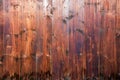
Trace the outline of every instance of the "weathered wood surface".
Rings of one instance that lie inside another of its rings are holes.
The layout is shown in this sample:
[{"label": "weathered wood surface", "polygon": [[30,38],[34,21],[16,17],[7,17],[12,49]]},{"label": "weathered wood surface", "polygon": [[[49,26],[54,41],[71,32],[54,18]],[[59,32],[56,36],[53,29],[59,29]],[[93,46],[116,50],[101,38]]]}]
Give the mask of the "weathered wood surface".
[{"label": "weathered wood surface", "polygon": [[[0,76],[2,79],[4,75],[8,74],[8,80],[9,80],[9,76],[13,76],[15,74],[19,75],[17,80],[21,78],[20,76],[24,76],[23,80],[30,80],[28,76],[31,74],[34,78],[38,80],[41,78],[47,80],[48,76],[48,80],[66,80],[68,77],[72,80],[82,80],[89,77],[91,78],[95,77],[99,80],[103,77],[107,80],[111,76],[115,79],[118,75],[118,73],[120,77],[120,4],[120,0],[0,0]],[[45,76],[46,72],[47,76]]]}]

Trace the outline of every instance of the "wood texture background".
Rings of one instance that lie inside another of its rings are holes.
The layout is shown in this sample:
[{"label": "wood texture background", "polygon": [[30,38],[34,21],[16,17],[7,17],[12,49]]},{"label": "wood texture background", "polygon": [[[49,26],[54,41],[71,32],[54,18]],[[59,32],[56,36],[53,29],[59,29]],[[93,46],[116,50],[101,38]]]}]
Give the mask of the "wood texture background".
[{"label": "wood texture background", "polygon": [[[102,74],[106,77],[112,74],[115,74],[114,77],[119,73],[120,75],[120,8],[119,3],[120,5],[120,0],[0,0],[0,77],[7,73],[11,75],[15,73],[22,76],[28,73],[34,72],[39,73],[44,72],[42,73],[49,71],[52,76],[52,80],[62,80],[61,78],[68,76],[73,80],[82,80],[86,77],[91,77],[96,76],[100,80],[101,74]],[[38,75],[35,73],[37,80]],[[28,78],[24,80],[29,80]]]}]

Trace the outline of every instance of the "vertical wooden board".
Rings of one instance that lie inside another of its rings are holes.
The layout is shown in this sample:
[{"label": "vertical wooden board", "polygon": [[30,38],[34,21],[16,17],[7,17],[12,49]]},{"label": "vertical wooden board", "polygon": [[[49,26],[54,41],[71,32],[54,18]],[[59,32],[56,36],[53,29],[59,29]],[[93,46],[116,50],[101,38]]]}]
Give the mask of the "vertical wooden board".
[{"label": "vertical wooden board", "polygon": [[[84,14],[83,16],[84,8],[84,1],[79,1],[81,0],[74,1],[70,0],[69,9],[69,19],[68,17],[69,23],[69,64],[73,66],[70,66],[70,71],[71,77],[70,75],[71,79],[78,79],[82,78],[82,75],[81,74],[83,73],[80,72],[82,69],[83,68],[82,63],[82,59],[79,58],[82,57],[80,58],[84,57],[80,55],[83,55],[83,50],[82,52],[83,47],[84,33],[84,23],[83,25],[84,19]],[[79,74],[80,76],[78,76]],[[74,6],[75,5],[77,6]]]},{"label": "vertical wooden board", "polygon": [[[91,68],[90,70],[91,66],[89,62],[90,56],[89,56],[91,53],[90,48],[90,44],[91,44],[89,35],[91,32],[92,27],[91,24],[91,20],[92,22],[91,18],[91,14],[90,13],[91,9],[91,5],[88,5],[93,1],[85,0],[85,24],[86,22],[85,31],[85,48],[86,52],[85,50],[86,56],[86,74],[87,76],[91,76],[90,72]],[[87,18],[88,17],[90,18]],[[91,27],[91,28],[90,29],[90,27]]]},{"label": "vertical wooden board", "polygon": [[[103,32],[102,35],[103,33],[102,37],[103,35],[103,40],[104,40],[102,44],[103,44],[103,53],[101,54],[102,56],[102,60],[105,60],[103,61],[105,62],[100,65],[103,66],[102,70],[103,68],[103,73],[107,75],[111,74],[113,71],[115,74],[116,70],[116,66],[115,68],[116,64],[115,63],[116,63],[114,59],[116,59],[115,44],[115,26],[116,28],[115,23],[115,14],[113,8],[113,7],[115,4],[115,2],[111,1],[107,1],[103,3],[106,3],[104,4],[103,5],[105,9],[106,13],[105,11],[104,15],[103,19],[104,17],[103,27],[102,28]],[[106,9],[107,6],[105,4],[107,4],[109,5],[108,8],[110,9]],[[112,65],[114,64],[115,66]],[[110,70],[111,68],[111,72]]]},{"label": "vertical wooden board", "polygon": [[41,4],[42,7],[39,18],[40,20],[40,24],[39,28],[41,28],[42,33],[40,34],[43,34],[39,37],[42,37],[42,43],[41,41],[42,45],[41,46],[42,50],[40,54],[42,55],[39,57],[39,63],[38,66],[39,64],[38,68],[39,70],[37,71],[42,72],[42,77],[40,78],[46,79],[50,79],[51,80],[50,76],[51,78],[51,63],[50,65],[51,59],[50,61],[51,56],[51,52],[52,38],[52,16],[51,12],[52,6],[52,1],[50,0],[45,0],[43,1],[42,2],[42,6]]},{"label": "vertical wooden board", "polygon": [[[76,77],[77,75],[75,73],[75,69],[76,65],[75,62],[76,60],[75,61],[76,57],[75,59],[76,52],[75,47],[76,49],[75,43],[76,45],[75,39],[76,35],[75,34],[76,25],[75,25],[77,21],[75,19],[77,15],[76,16],[77,12],[76,14],[76,8],[75,7],[77,6],[74,6],[76,2],[75,2],[71,0],[69,2],[69,12],[68,17],[69,17],[68,21],[69,27],[69,54],[68,52],[69,60],[69,65],[70,69],[69,67],[70,71],[70,76],[71,74],[70,78],[73,79],[78,78]],[[72,17],[71,18],[71,16],[72,16]],[[70,67],[70,65],[71,65],[71,66]]]},{"label": "vertical wooden board", "polygon": [[[63,28],[62,23],[62,16],[63,18],[62,13],[62,0],[55,0],[57,1],[53,0],[53,4],[55,9],[54,12],[53,17],[53,21],[52,25],[53,23],[52,30],[53,37],[52,40],[52,56],[51,54],[52,58],[52,69],[53,79],[59,79],[61,77],[59,73],[60,73],[60,63],[61,57],[60,54],[63,54],[61,53],[60,52],[61,47],[60,43],[61,44],[60,42],[62,42],[62,38],[61,38],[63,34],[62,32]],[[59,56],[60,56],[60,58],[58,57]]]},{"label": "vertical wooden board", "polygon": [[13,47],[11,43],[12,39],[12,35],[13,36],[11,31],[10,30],[11,26],[10,17],[10,13],[11,9],[9,8],[11,8],[10,1],[9,0],[3,1],[4,11],[5,12],[4,15],[5,13],[4,18],[5,25],[4,28],[4,55],[3,53],[4,57],[4,69],[5,67],[4,72],[10,72],[8,73],[12,75],[16,69],[13,70],[12,64],[13,66],[14,64],[14,68],[15,68],[15,64],[14,60],[13,62],[14,58],[15,57],[11,56],[11,51],[12,47]]},{"label": "vertical wooden board", "polygon": [[0,3],[0,72],[1,76],[0,77],[2,77],[3,73],[2,75],[3,71],[3,61],[2,57],[3,51],[3,25],[4,27],[3,19],[3,14],[4,16],[3,11],[3,0],[1,0]]},{"label": "vertical wooden board", "polygon": [[2,55],[3,51],[2,52],[3,48],[2,50],[3,46],[3,25],[4,27],[3,18],[3,14],[4,16],[3,11],[3,1],[1,0],[0,3],[0,16],[1,14],[0,19],[0,49],[1,53],[0,51],[0,57]]},{"label": "vertical wooden board", "polygon": [[[19,4],[19,2],[15,2],[14,0],[10,1],[11,0],[5,0],[3,1],[4,17],[3,15],[4,19],[4,23],[3,36],[3,41],[4,39],[3,44],[4,42],[3,49],[4,50],[3,57],[3,68],[4,66],[3,71],[4,71],[3,73],[4,75],[8,74],[9,75],[5,78],[10,78],[10,76],[14,76],[15,74],[19,74],[20,72],[20,67],[19,58],[18,58],[20,53],[20,49],[21,50],[19,46],[21,46],[18,44],[22,44],[19,42],[21,42],[20,40],[19,31],[18,31],[20,27],[20,18],[21,14],[19,13],[20,11],[19,6],[15,9],[14,10],[14,5]],[[19,79],[19,77],[16,78]],[[16,31],[15,29],[16,27]]]},{"label": "vertical wooden board", "polygon": [[[76,4],[78,6],[74,6],[73,9],[74,11],[75,9],[74,14],[75,12],[75,17],[73,19],[74,21],[70,23],[73,23],[72,27],[73,25],[73,36],[74,38],[73,39],[75,39],[74,42],[75,48],[75,52],[73,53],[75,56],[75,62],[76,60],[75,65],[77,66],[73,67],[77,69],[75,71],[76,73],[76,79],[80,80],[78,79],[84,79],[86,74],[85,75],[86,65],[86,60],[84,59],[86,59],[85,55],[87,55],[83,52],[86,51],[84,49],[85,45],[84,40],[85,42],[85,23],[86,25],[85,20],[85,14],[84,16],[85,12],[84,13],[85,8],[84,5],[85,7],[84,3],[86,2],[82,0],[77,0],[79,1],[74,2],[73,6],[74,5]],[[71,39],[72,41],[72,37]],[[74,58],[73,59],[74,61]],[[79,75],[81,76],[78,76]]]},{"label": "vertical wooden board", "polygon": [[[3,34],[3,44],[4,42],[3,49],[3,56],[2,54],[3,62],[3,68],[4,66],[3,70],[3,74],[5,75],[8,74],[8,76],[6,78],[8,79],[15,74],[19,74],[20,65],[19,62],[18,58],[16,56],[17,53],[13,53],[13,48],[15,49],[16,47],[16,51],[17,49],[19,53],[18,43],[19,39],[18,40],[19,36],[17,33],[14,33],[13,28],[16,28],[14,27],[15,23],[17,27],[19,26],[18,21],[19,23],[19,15],[17,15],[12,18],[10,18],[14,16],[13,15],[10,14],[13,13],[17,13],[17,11],[12,10],[12,8],[10,4],[12,3],[12,1],[6,0],[4,0],[3,2],[3,6],[4,12],[3,10],[4,17],[3,15],[4,19],[4,23]],[[15,21],[17,22],[12,23],[11,21]],[[16,20],[15,19],[16,17]],[[17,45],[14,45],[15,44]]]},{"label": "vertical wooden board", "polygon": [[117,8],[116,13],[116,46],[117,60],[117,67],[118,71],[117,69],[118,73],[120,73],[120,53],[119,55],[120,51],[120,16],[119,18],[120,14],[120,7],[119,3],[120,5],[120,0],[117,0],[117,5],[116,3]]},{"label": "vertical wooden board", "polygon": [[[25,78],[26,79],[36,79],[37,75],[36,77],[36,55],[35,57],[36,53],[36,47],[37,43],[36,45],[37,30],[38,29],[37,26],[38,28],[37,23],[37,18],[36,11],[37,13],[36,8],[37,10],[36,5],[36,0],[27,0],[29,1],[24,0],[20,2],[22,2],[21,9],[22,7],[22,18],[21,22],[22,20],[21,31],[21,37],[22,49],[20,54],[21,58],[21,66],[20,64],[21,73],[20,71],[21,76]],[[28,77],[30,75],[32,76]],[[26,76],[24,75],[28,75]]]},{"label": "vertical wooden board", "polygon": [[[42,64],[41,61],[40,57],[41,58],[40,56],[43,55],[43,27],[44,29],[43,25],[43,21],[44,13],[43,15],[44,12],[43,7],[44,9],[43,5],[43,1],[36,1],[36,38],[35,45],[34,49],[36,54],[35,55],[35,61],[36,59],[35,65],[36,79],[41,79],[43,75],[42,73],[43,73],[40,65]],[[39,76],[40,75],[42,76]]]},{"label": "vertical wooden board", "polygon": [[70,34],[69,36],[70,32],[70,25],[69,25],[71,14],[69,14],[70,8],[70,0],[64,0],[66,1],[62,1],[62,5],[61,10],[62,8],[62,26],[60,27],[63,27],[62,32],[61,39],[62,37],[62,42],[60,42],[61,46],[60,44],[61,50],[59,51],[61,54],[61,59],[60,63],[59,63],[61,67],[60,68],[60,72],[61,76],[60,79],[62,77],[64,79],[71,79],[71,75],[70,77],[71,73],[70,62],[69,58],[70,60],[70,49],[69,48],[70,44],[69,40],[70,42],[69,38]]},{"label": "vertical wooden board", "polygon": [[[89,32],[87,36],[90,37],[90,54],[87,55],[88,59],[89,57],[88,62],[89,62],[88,65],[90,63],[91,68],[90,66],[89,70],[90,68],[89,72],[90,76],[97,76],[98,74],[98,62],[99,64],[98,60],[98,56],[97,51],[99,51],[98,47],[99,43],[99,39],[100,35],[99,37],[99,31],[98,30],[100,26],[99,24],[101,24],[100,21],[98,22],[98,18],[100,20],[99,15],[100,17],[99,13],[100,1],[98,0],[93,0],[91,1],[90,2],[90,6],[89,4],[90,8],[90,13],[91,19],[90,17],[91,21],[90,28],[88,28]],[[91,73],[93,74],[90,74]]]},{"label": "vertical wooden board", "polygon": [[68,16],[68,12],[69,8],[68,10],[69,5],[68,7],[69,3],[68,0],[65,1],[61,0],[58,1],[58,0],[57,1],[53,0],[53,5],[55,9],[54,11],[53,18],[53,25],[52,30],[53,28],[52,33],[53,33],[52,44],[52,67],[53,79],[61,79],[65,76],[68,71],[68,62],[67,64],[68,60],[67,58],[69,46],[69,38],[68,40],[69,35],[69,31],[68,20],[67,22],[65,18]]}]

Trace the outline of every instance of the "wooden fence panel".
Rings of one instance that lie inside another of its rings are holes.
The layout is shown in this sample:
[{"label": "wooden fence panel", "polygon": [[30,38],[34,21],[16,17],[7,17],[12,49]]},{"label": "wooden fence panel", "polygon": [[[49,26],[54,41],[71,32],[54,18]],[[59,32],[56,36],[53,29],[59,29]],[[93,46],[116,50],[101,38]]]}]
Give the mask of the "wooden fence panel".
[{"label": "wooden fence panel", "polygon": [[120,26],[120,5],[119,7],[120,0],[0,0],[0,80],[6,79],[10,80],[10,78],[16,78],[15,80],[46,80],[85,80],[88,78],[98,80],[109,80],[112,78],[115,80],[119,80],[116,78],[120,77]]}]

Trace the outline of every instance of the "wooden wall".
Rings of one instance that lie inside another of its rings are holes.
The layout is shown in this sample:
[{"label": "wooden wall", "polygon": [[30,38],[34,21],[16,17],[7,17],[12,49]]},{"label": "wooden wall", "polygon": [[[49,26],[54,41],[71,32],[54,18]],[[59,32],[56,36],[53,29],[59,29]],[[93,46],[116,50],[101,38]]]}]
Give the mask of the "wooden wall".
[{"label": "wooden wall", "polygon": [[[49,72],[52,76],[52,80],[60,80],[62,78],[68,77],[72,80],[82,80],[87,77],[91,77],[95,76],[100,80],[103,73],[105,80],[112,74],[114,74],[114,79],[119,72],[120,74],[120,15],[120,5],[119,7],[120,0],[0,0],[0,77],[7,73],[11,75],[18,74],[21,76],[33,72],[39,73],[44,72],[42,73]],[[37,79],[39,76],[35,74]]]}]

